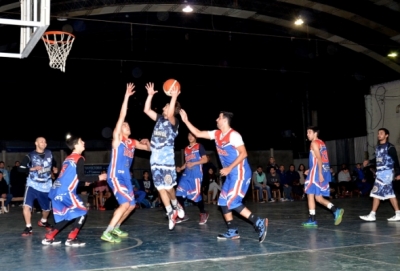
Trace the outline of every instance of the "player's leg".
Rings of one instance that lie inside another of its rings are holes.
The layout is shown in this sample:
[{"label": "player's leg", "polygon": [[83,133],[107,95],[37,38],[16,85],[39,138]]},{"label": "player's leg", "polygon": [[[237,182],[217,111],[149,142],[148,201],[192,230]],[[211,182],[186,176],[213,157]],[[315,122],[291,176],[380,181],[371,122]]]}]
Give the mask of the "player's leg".
[{"label": "player's leg", "polygon": [[185,172],[180,178],[175,193],[176,198],[179,204],[185,213],[184,217],[180,218],[178,213],[178,217],[176,219],[176,223],[180,223],[189,220],[189,218],[186,214],[184,202],[185,202],[186,198],[188,198],[190,189],[191,189],[190,185],[190,181],[188,176]]},{"label": "player's leg", "polygon": [[79,241],[77,237],[84,224],[87,217],[87,214],[84,214],[79,217],[75,218],[73,224],[72,229],[68,236],[68,238],[65,243],[66,246],[70,246],[75,247],[84,246],[85,244],[85,242]]},{"label": "player's leg", "polygon": [[329,195],[329,190],[322,194],[316,195],[315,196],[315,200],[322,205],[326,207],[330,210],[331,210],[334,216],[334,223],[335,225],[339,225],[341,223],[344,212],[344,209],[336,207],[335,205],[323,197],[328,197]]},{"label": "player's leg", "polygon": [[201,189],[202,183],[202,174],[198,174],[200,175],[196,177],[195,176],[192,182],[193,186],[193,191],[195,192],[191,194],[191,200],[197,203],[197,205],[199,209],[200,214],[200,218],[199,225],[204,225],[208,221],[209,215],[206,211],[204,201],[202,195]]},{"label": "player's leg", "polygon": [[47,221],[50,211],[50,201],[48,195],[50,193],[40,192],[38,191],[37,195],[37,199],[40,206],[42,210],[42,217],[40,221],[38,221],[38,226],[43,227],[44,227],[48,230],[50,230],[54,227]]},{"label": "player's leg", "polygon": [[117,236],[111,233],[124,214],[130,209],[131,203],[134,199],[128,192],[125,186],[121,185],[119,178],[112,178],[108,180],[108,183],[112,189],[117,200],[120,206],[115,210],[112,218],[108,226],[101,236],[102,240],[114,243],[118,243],[122,240]]},{"label": "player's leg", "polygon": [[133,188],[130,180],[124,180],[124,183],[127,190],[127,194],[130,196],[131,200],[127,209],[122,215],[121,217],[116,224],[112,232],[112,234],[113,234],[119,237],[127,237],[128,233],[120,229],[121,224],[125,221],[132,211],[135,209],[136,205],[136,200],[134,196]]},{"label": "player's leg", "polygon": [[31,217],[31,213],[33,206],[34,201],[36,198],[36,190],[31,187],[27,186],[25,190],[25,192],[23,204],[23,214],[26,225],[26,227],[23,232],[21,236],[28,236],[32,235],[33,231],[32,230]]},{"label": "player's leg", "polygon": [[54,245],[61,244],[61,241],[56,240],[55,238],[58,233],[68,225],[70,221],[64,220],[61,221],[55,224],[54,228],[52,230],[45,234],[45,238],[42,240],[42,244],[45,245]]}]

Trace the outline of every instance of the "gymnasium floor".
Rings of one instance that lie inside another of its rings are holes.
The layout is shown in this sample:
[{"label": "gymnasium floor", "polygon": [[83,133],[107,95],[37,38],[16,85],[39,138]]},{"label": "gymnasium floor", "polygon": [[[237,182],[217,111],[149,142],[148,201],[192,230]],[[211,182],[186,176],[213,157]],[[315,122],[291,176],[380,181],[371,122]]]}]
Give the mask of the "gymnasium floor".
[{"label": "gymnasium floor", "polygon": [[[301,227],[301,222],[307,218],[307,209],[305,201],[256,204],[249,202],[245,204],[254,212],[269,219],[268,237],[262,244],[258,244],[258,237],[252,226],[237,217],[241,238],[237,240],[217,240],[216,235],[226,230],[221,214],[215,205],[205,205],[211,216],[206,225],[198,225],[198,209],[194,205],[186,208],[191,220],[177,225],[173,231],[169,231],[163,209],[139,209],[120,227],[131,235],[118,244],[106,243],[99,238],[113,212],[91,210],[87,221],[79,237],[86,242],[86,246],[75,248],[67,247],[63,244],[56,246],[44,246],[40,243],[44,235],[44,229],[34,226],[34,235],[30,237],[19,236],[25,227],[20,207],[12,207],[9,213],[0,215],[0,238],[2,246],[0,254],[0,268],[5,271],[12,270],[28,271],[43,270],[169,270],[173,271],[186,270],[362,270],[400,270],[400,222],[386,222],[394,213],[389,202],[384,202],[378,211],[376,222],[365,222],[359,219],[359,215],[368,214],[371,204],[369,197],[332,200],[334,204],[345,209],[343,223],[338,226],[333,226],[333,217],[330,212],[321,207],[317,207],[317,218],[320,226],[316,229],[309,229]],[[59,234],[59,238],[65,241],[69,228]],[[40,214],[33,214],[34,225],[40,219]]]}]

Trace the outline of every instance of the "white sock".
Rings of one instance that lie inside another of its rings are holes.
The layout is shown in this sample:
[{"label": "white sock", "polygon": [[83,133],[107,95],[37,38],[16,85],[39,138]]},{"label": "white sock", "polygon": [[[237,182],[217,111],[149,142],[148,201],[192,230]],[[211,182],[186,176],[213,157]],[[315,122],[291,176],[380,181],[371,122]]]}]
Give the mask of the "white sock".
[{"label": "white sock", "polygon": [[168,213],[172,212],[172,208],[170,204],[169,206],[167,206],[165,207],[167,212]]},{"label": "white sock", "polygon": [[311,215],[315,215],[316,213],[316,211],[314,210],[309,210],[309,214]]},{"label": "white sock", "polygon": [[171,200],[172,205],[175,207],[176,207],[178,203],[177,199],[173,200]]},{"label": "white sock", "polygon": [[396,211],[395,212],[396,216],[400,216],[400,210]]},{"label": "white sock", "polygon": [[376,213],[377,212],[372,211],[371,210],[370,215],[375,217]]},{"label": "white sock", "polygon": [[27,227],[29,228],[33,226],[30,224],[26,224],[26,228]]},{"label": "white sock", "polygon": [[47,219],[42,218],[41,221],[42,223],[46,223],[47,221]]}]

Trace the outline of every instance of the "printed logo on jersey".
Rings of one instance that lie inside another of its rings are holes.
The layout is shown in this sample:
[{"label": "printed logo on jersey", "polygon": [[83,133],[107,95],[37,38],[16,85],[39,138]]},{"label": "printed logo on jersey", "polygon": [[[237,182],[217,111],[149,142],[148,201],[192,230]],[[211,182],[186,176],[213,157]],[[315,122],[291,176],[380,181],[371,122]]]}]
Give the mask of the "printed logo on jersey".
[{"label": "printed logo on jersey", "polygon": [[328,154],[326,149],[324,149],[321,151],[321,155],[322,163],[329,163],[329,161]]},{"label": "printed logo on jersey", "polygon": [[155,130],[154,132],[154,136],[156,136],[166,138],[167,136],[167,132],[165,131]]},{"label": "printed logo on jersey", "polygon": [[130,158],[133,158],[134,154],[134,150],[133,149],[129,149],[125,147],[124,148],[124,156],[126,156]]},{"label": "printed logo on jersey", "polygon": [[217,150],[218,154],[224,156],[228,156],[228,152],[227,154],[226,150],[219,148],[217,148]]},{"label": "printed logo on jersey", "polygon": [[196,158],[196,156],[193,152],[192,154],[187,155],[185,158],[186,161],[189,161]]}]

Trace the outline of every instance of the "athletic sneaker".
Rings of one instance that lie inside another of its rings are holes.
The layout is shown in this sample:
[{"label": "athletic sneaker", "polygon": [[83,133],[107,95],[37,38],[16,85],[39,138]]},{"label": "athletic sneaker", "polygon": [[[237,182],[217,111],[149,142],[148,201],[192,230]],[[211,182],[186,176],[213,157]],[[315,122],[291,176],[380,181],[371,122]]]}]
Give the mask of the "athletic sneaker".
[{"label": "athletic sneaker", "polygon": [[400,215],[397,215],[396,213],[396,215],[392,217],[387,219],[387,220],[391,222],[400,221]]},{"label": "athletic sneaker", "polygon": [[44,227],[48,230],[50,230],[54,227],[52,225],[47,222],[47,221],[43,223],[40,219],[38,222],[38,226],[43,227]]},{"label": "athletic sneaker", "polygon": [[203,225],[206,224],[207,221],[209,217],[209,214],[207,213],[201,213],[200,216],[200,220],[199,225]]},{"label": "athletic sneaker", "polygon": [[184,218],[179,218],[179,216],[176,220],[176,224],[177,224],[188,221],[189,219],[190,218],[186,215],[185,214]]},{"label": "athletic sneaker", "polygon": [[48,239],[46,238],[42,240],[42,244],[45,245],[56,245],[61,244],[61,241],[57,241],[53,238],[54,239]]},{"label": "athletic sneaker", "polygon": [[177,214],[179,218],[184,218],[185,216],[185,212],[182,206],[178,203],[176,207],[173,209],[176,209],[178,213]]},{"label": "athletic sneaker", "polygon": [[119,237],[127,237],[128,235],[128,233],[119,229],[120,228],[114,228],[111,232],[111,234],[115,235]]},{"label": "athletic sneaker", "polygon": [[256,230],[259,234],[259,243],[261,243],[265,240],[267,233],[268,223],[268,219],[266,218],[264,219],[258,219],[255,225],[255,228]]},{"label": "athletic sneaker", "polygon": [[120,243],[121,241],[122,240],[118,237],[113,235],[109,232],[105,233],[104,231],[101,237],[102,240],[113,243]]},{"label": "athletic sneaker", "polygon": [[235,239],[239,239],[240,237],[240,236],[237,229],[228,229],[226,233],[220,234],[216,237],[219,239],[224,239],[222,240],[230,239],[234,240]]},{"label": "athletic sneaker", "polygon": [[337,209],[334,213],[334,225],[339,225],[341,223],[343,214],[344,213],[344,209],[338,208]]},{"label": "athletic sneaker", "polygon": [[364,216],[360,216],[359,215],[360,219],[367,221],[376,221],[376,219],[375,215],[369,214]]},{"label": "athletic sneaker", "polygon": [[304,222],[301,224],[305,227],[317,227],[318,225],[317,221],[312,221],[310,217],[309,220],[305,222]]},{"label": "athletic sneaker", "polygon": [[176,222],[176,218],[178,217],[178,211],[175,209],[173,210],[169,213],[167,213],[168,218],[169,222],[169,230],[173,230],[175,226]]},{"label": "athletic sneaker", "polygon": [[33,234],[32,227],[26,227],[23,232],[22,235],[23,236],[29,236]]},{"label": "athletic sneaker", "polygon": [[85,242],[83,242],[79,241],[76,237],[75,239],[67,239],[65,243],[66,246],[73,247],[85,246]]}]

